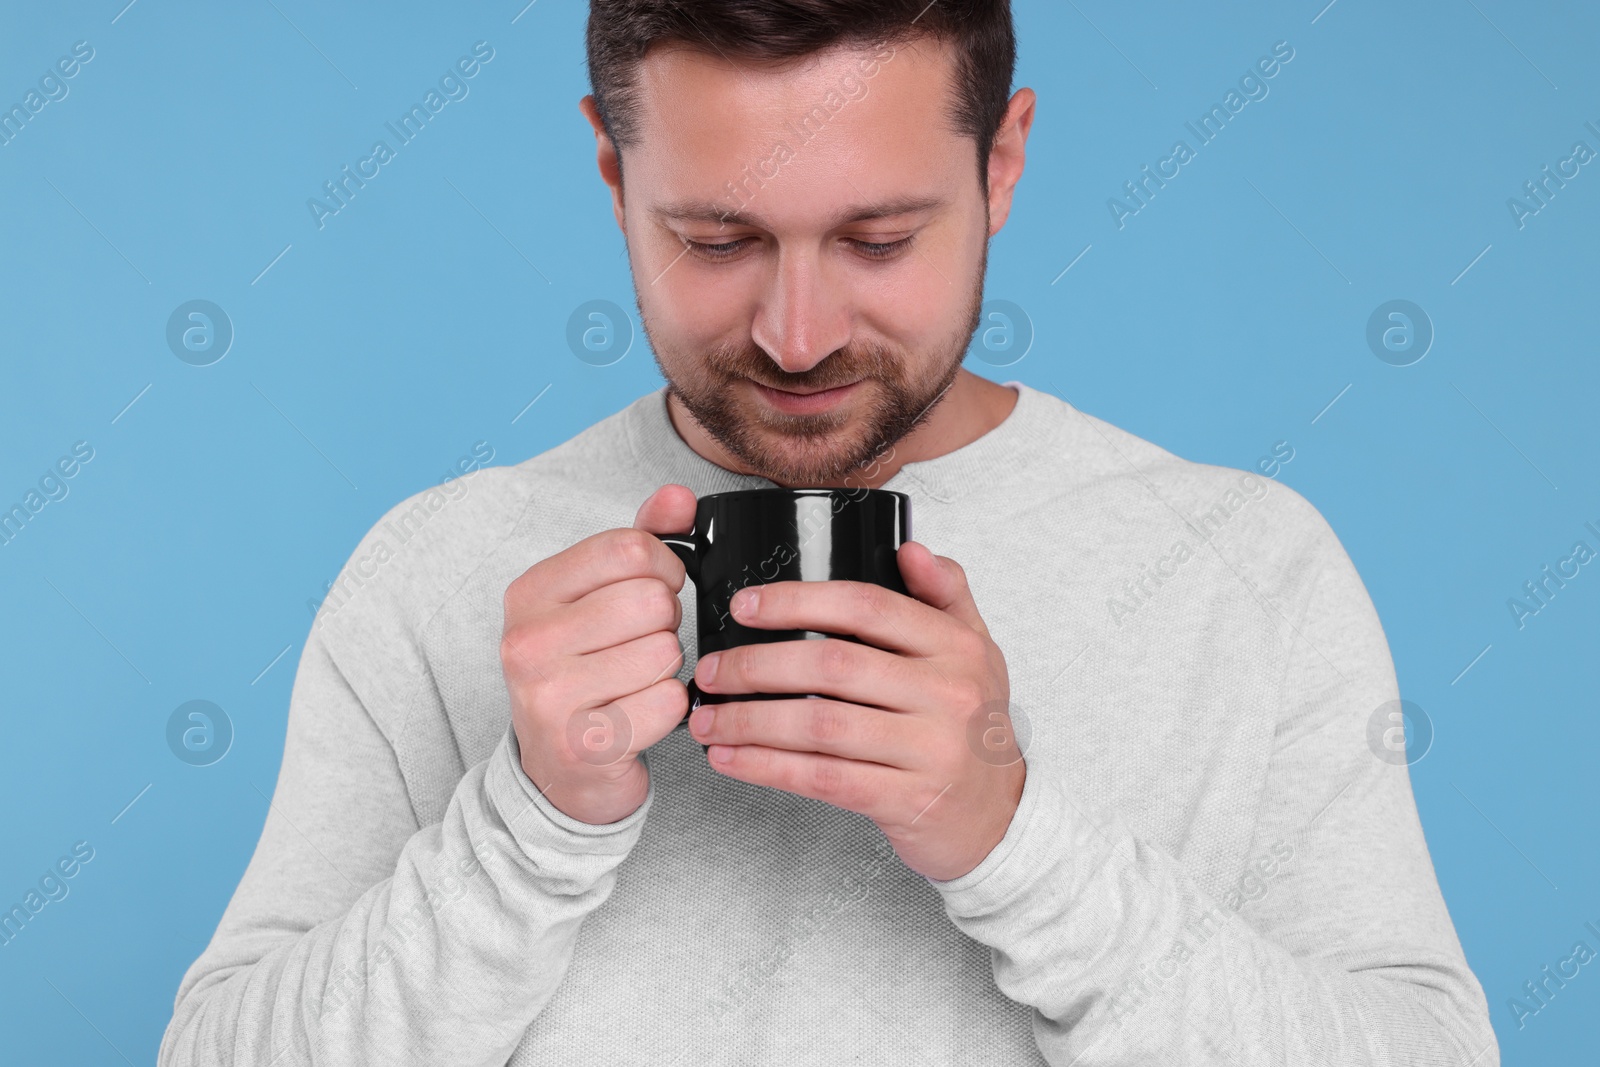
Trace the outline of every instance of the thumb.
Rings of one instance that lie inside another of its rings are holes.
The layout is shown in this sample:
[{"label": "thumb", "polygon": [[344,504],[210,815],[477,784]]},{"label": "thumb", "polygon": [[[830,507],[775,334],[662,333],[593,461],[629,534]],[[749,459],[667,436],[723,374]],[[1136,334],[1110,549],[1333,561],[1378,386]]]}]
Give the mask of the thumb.
[{"label": "thumb", "polygon": [[965,623],[987,637],[991,635],[975,603],[963,569],[955,560],[935,554],[920,542],[906,541],[898,551],[897,562],[907,590],[914,598],[942,611]]},{"label": "thumb", "polygon": [[634,528],[657,534],[675,534],[688,532],[693,527],[697,505],[697,499],[693,491],[684,486],[676,484],[667,484],[659,488],[648,497],[640,507],[633,524]]}]

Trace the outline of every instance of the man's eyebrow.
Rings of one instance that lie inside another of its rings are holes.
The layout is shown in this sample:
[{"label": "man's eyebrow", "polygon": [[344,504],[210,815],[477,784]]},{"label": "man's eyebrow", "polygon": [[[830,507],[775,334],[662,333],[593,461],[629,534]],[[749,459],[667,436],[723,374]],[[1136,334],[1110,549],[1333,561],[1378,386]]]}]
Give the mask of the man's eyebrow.
[{"label": "man's eyebrow", "polygon": [[[685,200],[668,203],[656,208],[653,212],[660,218],[683,222],[705,222],[767,229],[767,225],[758,215],[741,213],[711,201]],[[936,196],[901,196],[875,203],[850,206],[837,213],[828,223],[829,229],[844,225],[925,211],[945,206],[947,202],[944,198]]]}]

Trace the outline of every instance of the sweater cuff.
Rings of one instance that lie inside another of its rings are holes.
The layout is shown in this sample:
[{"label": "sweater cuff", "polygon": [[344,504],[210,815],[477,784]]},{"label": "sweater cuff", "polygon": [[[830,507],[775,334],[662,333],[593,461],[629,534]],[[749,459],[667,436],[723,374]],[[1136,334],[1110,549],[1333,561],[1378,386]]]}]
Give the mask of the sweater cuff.
[{"label": "sweater cuff", "polygon": [[[554,846],[559,852],[622,855],[630,851],[637,841],[656,792],[652,777],[646,797],[636,810],[623,818],[609,824],[590,824],[574,818],[557,808],[528,777],[520,763],[520,745],[513,726],[509,725],[487,769],[486,789],[505,821],[512,836],[527,853]],[[649,770],[647,752],[639,756]]]},{"label": "sweater cuff", "polygon": [[1075,828],[1068,825],[1068,804],[1053,774],[1046,765],[1029,765],[1018,806],[1003,838],[973,870],[952,880],[927,879],[942,896],[951,916],[988,914],[1015,900],[1059,864],[1063,851],[1071,848]]}]

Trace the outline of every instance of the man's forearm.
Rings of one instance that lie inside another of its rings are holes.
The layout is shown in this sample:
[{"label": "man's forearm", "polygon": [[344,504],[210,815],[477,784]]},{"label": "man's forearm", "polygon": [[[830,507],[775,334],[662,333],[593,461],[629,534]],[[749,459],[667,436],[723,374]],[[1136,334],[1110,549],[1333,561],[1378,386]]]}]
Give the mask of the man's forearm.
[{"label": "man's forearm", "polygon": [[[1414,942],[1408,940],[1409,903],[1398,900],[1385,928],[1368,946],[1316,941],[1340,924],[1328,914],[1307,914],[1294,950],[1260,933],[1239,914],[1237,901],[1219,900],[1201,890],[1178,861],[1135,837],[1116,816],[1090,816],[1049,771],[1032,768],[1016,831],[970,877],[934,884],[944,895],[947,913],[960,930],[992,948],[999,990],[1040,1013],[1036,1033],[1042,1055],[1059,1067],[1158,1062],[1428,1065],[1497,1064],[1480,992],[1452,947],[1428,943],[1437,926],[1419,912]],[[1279,850],[1292,869],[1295,845],[1285,840]]]},{"label": "man's forearm", "polygon": [[[581,920],[609,896],[617,867],[637,839],[650,799],[632,816],[610,826],[578,829],[539,798],[519,767],[510,730],[487,762],[473,767],[459,783],[442,822],[418,831],[405,843],[392,876],[368,887],[344,913],[301,930],[278,925],[222,930],[200,966],[187,975],[160,1052],[160,1067],[320,1064],[503,1064],[562,980]],[[271,822],[288,818],[274,808],[262,841],[312,842]]]}]

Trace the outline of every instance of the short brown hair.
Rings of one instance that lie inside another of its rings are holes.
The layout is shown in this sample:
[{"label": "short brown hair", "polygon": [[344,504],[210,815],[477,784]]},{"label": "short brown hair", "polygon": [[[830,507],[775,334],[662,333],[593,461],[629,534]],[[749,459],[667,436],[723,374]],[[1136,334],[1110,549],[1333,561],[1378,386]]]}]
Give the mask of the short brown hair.
[{"label": "short brown hair", "polygon": [[586,33],[587,54],[592,93],[606,133],[618,150],[638,142],[635,70],[651,45],[670,41],[733,59],[776,61],[798,58],[837,45],[898,44],[925,37],[955,43],[957,56],[952,127],[977,142],[980,182],[987,192],[987,163],[1010,99],[1017,50],[1009,0],[591,0]]}]

